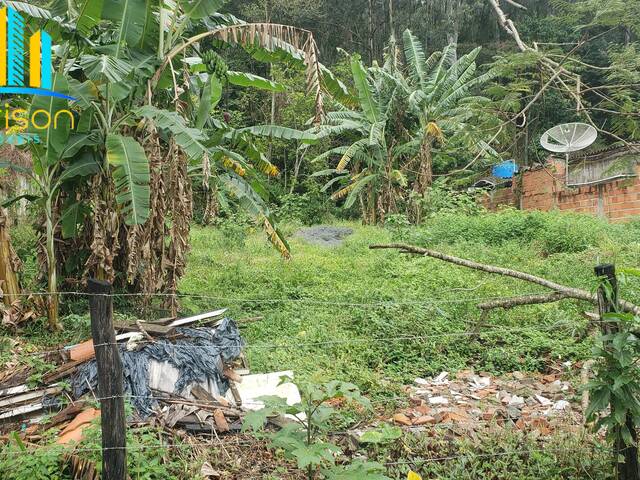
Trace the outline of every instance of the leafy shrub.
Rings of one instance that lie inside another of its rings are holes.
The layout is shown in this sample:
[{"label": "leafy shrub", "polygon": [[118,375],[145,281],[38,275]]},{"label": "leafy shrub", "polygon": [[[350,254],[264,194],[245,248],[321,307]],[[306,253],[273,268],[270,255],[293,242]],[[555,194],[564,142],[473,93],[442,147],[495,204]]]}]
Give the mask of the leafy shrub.
[{"label": "leafy shrub", "polygon": [[470,193],[453,188],[443,181],[437,181],[427,191],[423,197],[411,192],[411,202],[417,204],[421,209],[423,218],[430,218],[440,214],[453,213],[470,215],[482,213],[485,209],[477,202],[477,193]]},{"label": "leafy shrub", "polygon": [[305,193],[283,193],[278,196],[279,201],[279,205],[274,208],[275,213],[279,221],[295,222],[299,222],[306,225],[312,225],[321,223],[330,218],[337,216],[341,212],[337,208],[334,202],[329,199],[326,193],[321,191],[318,183],[307,181],[300,184]]},{"label": "leafy shrub", "polygon": [[[391,480],[382,473],[384,469],[380,464],[358,460],[342,465],[337,464],[336,457],[342,453],[341,447],[326,440],[337,412],[329,403],[329,400],[342,399],[353,401],[364,407],[370,408],[370,403],[353,384],[337,381],[332,381],[322,385],[304,383],[300,385],[302,399],[301,403],[290,406],[281,397],[264,397],[266,408],[246,415],[243,429],[252,430],[259,436],[263,435],[270,439],[272,448],[283,450],[287,458],[296,461],[299,469],[305,471],[308,480],[319,478],[334,480],[354,478],[365,480]],[[264,432],[263,428],[268,418],[279,415],[293,415],[297,419],[276,432]],[[321,477],[316,476],[319,471]]]},{"label": "leafy shrub", "polygon": [[225,249],[236,249],[244,246],[248,234],[252,227],[255,225],[249,217],[241,213],[227,213],[225,217],[221,217],[217,218],[212,228],[216,228],[222,231],[224,234],[216,237]]},{"label": "leafy shrub", "polygon": [[534,212],[509,209],[496,213],[485,213],[477,215],[450,213],[433,218],[417,231],[413,240],[423,244],[439,244],[461,242],[476,242],[491,246],[499,246],[510,241],[516,241],[537,246],[544,255],[580,252],[595,246],[608,235],[608,230],[619,230],[621,226],[612,226],[602,220],[582,214],[553,212]]},{"label": "leafy shrub", "polygon": [[411,228],[411,223],[406,215],[402,214],[394,214],[386,216],[384,227],[391,232],[393,239],[398,241],[405,240],[410,236],[409,231]]},{"label": "leafy shrub", "polygon": [[59,446],[54,446],[45,448],[29,449],[24,445],[17,435],[13,435],[11,441],[0,449],[0,478],[7,480],[22,480],[26,479],[37,480],[67,480],[72,478],[62,472],[60,461],[61,455],[63,451],[63,447]]},{"label": "leafy shrub", "polygon": [[22,223],[11,228],[10,233],[12,246],[23,264],[20,274],[23,287],[28,290],[35,290],[35,284],[38,274],[38,262],[37,257],[38,235],[31,225],[26,223]]},{"label": "leafy shrub", "polygon": [[[159,432],[149,427],[127,430],[127,456],[128,470],[131,477],[137,480],[177,480],[183,478],[195,478],[192,466],[164,447]],[[0,449],[0,477],[4,480],[71,480],[63,460],[63,454],[67,451],[65,447],[54,443],[44,444],[37,448],[29,448],[13,433],[9,442]],[[101,430],[99,424],[96,423],[84,431],[85,440],[82,445],[82,449],[77,455],[94,463],[99,473],[102,467],[101,450]],[[46,433],[52,442],[57,436],[54,429]],[[189,446],[185,444],[184,452],[188,452]]]},{"label": "leafy shrub", "polygon": [[[615,476],[610,451],[594,437],[587,436],[586,432],[557,433],[541,442],[537,432],[527,433],[505,430],[501,432],[478,433],[472,437],[453,440],[443,431],[430,436],[423,433],[408,434],[401,440],[383,449],[369,448],[370,459],[397,464],[390,465],[388,475],[395,479],[407,479],[407,464],[417,473],[409,479],[468,480],[569,480],[587,479],[613,480]],[[446,458],[446,461],[433,461],[434,458]]]},{"label": "leafy shrub", "polygon": [[290,222],[300,222],[304,224],[310,225],[321,222],[321,216],[319,212],[318,205],[312,202],[309,193],[301,194],[285,194],[280,199],[280,206],[276,207],[276,214],[279,220]]}]

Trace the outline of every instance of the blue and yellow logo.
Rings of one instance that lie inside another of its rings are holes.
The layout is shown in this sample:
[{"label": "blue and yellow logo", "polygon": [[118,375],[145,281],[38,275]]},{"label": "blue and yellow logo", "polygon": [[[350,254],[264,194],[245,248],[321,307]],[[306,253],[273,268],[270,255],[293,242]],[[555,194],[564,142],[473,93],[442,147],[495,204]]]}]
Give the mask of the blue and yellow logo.
[{"label": "blue and yellow logo", "polygon": [[[0,10],[0,94],[20,94],[53,97],[70,100],[76,99],[65,94],[53,91],[52,58],[52,40],[50,35],[41,29],[25,39],[26,27],[25,22],[21,15],[10,7],[5,7]],[[13,108],[6,102],[0,109],[0,118],[4,118],[4,131],[0,131],[0,144],[8,143],[16,145],[23,145],[27,143],[41,143],[37,131],[58,127],[59,118],[66,118],[72,129],[75,128],[75,117],[71,111],[64,109],[54,112],[41,109],[34,109],[30,112],[20,108]],[[28,85],[25,72],[27,47],[28,45]]]},{"label": "blue and yellow logo", "polygon": [[[74,98],[52,90],[52,42],[51,37],[47,32],[40,30],[35,33],[26,41],[25,34],[25,22],[21,15],[10,7],[0,9],[0,93],[38,95],[63,98],[74,100]],[[25,55],[28,43],[29,77],[28,85],[25,84]]]}]

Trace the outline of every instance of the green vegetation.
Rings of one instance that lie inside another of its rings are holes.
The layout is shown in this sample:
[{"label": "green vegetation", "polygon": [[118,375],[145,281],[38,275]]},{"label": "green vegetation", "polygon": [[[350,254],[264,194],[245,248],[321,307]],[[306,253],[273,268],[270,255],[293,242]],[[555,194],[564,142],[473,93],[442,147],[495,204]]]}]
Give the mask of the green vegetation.
[{"label": "green vegetation", "polygon": [[[195,465],[189,463],[188,452],[191,446],[176,439],[175,448],[170,456],[160,435],[161,431],[150,427],[130,428],[127,433],[128,457],[128,467],[131,478],[139,480],[180,480],[186,478],[200,478]],[[52,430],[44,433],[47,445],[41,448],[34,449],[22,442],[17,435],[12,435],[11,440],[0,448],[0,475],[7,480],[23,480],[30,478],[37,480],[72,480],[76,477],[70,469],[70,461],[64,461],[64,454],[69,453],[67,448],[55,444],[56,432]],[[86,439],[83,443],[82,450],[76,453],[76,457],[95,466],[97,472],[101,472],[101,433],[99,424],[93,424],[86,431]]]},{"label": "green vegetation", "polygon": [[[640,0],[171,0],[38,0],[4,3],[24,17],[26,38],[43,29],[52,37],[53,90],[76,98],[15,95],[0,113],[7,145],[0,146],[0,359],[8,367],[30,366],[26,384],[36,387],[56,365],[26,354],[86,340],[90,333],[86,298],[79,294],[89,277],[108,280],[119,295],[114,302],[118,318],[148,318],[225,308],[241,323],[253,372],[292,370],[303,391],[308,424],[272,435],[271,451],[261,444],[247,465],[230,467],[236,477],[299,478],[296,466],[309,478],[405,478],[410,467],[428,478],[568,479],[613,477],[598,437],[558,434],[547,442],[513,431],[466,441],[412,435],[384,426],[355,450],[330,435],[333,426],[347,428],[392,410],[406,397],[403,386],[417,378],[469,368],[494,374],[518,371],[547,372],[561,364],[596,360],[589,418],[608,427],[618,446],[632,444],[634,417],[638,417],[636,315],[616,316],[620,330],[596,339],[597,326],[583,313],[593,306],[573,300],[481,312],[477,304],[490,299],[546,292],[541,287],[427,258],[368,248],[374,243],[405,242],[484,263],[511,268],[594,293],[599,286],[592,267],[607,262],[634,267],[640,262],[640,221],[619,225],[575,213],[504,211],[492,214],[481,208],[473,185],[491,174],[496,163],[513,159],[521,168],[544,164],[549,154],[540,147],[540,134],[561,122],[586,122],[599,132],[594,151],[626,147],[625,160],[639,152],[640,128]],[[131,473],[133,478],[195,478],[205,457],[214,467],[223,456],[194,452],[167,454],[155,429],[131,429]],[[0,477],[66,478],[58,448],[36,449],[12,435],[0,448]],[[323,223],[354,229],[343,245],[330,249],[308,243],[295,233],[301,226]],[[640,305],[640,279],[630,270],[621,276],[621,297]],[[63,119],[38,131],[14,114],[19,109]],[[363,410],[349,403],[329,411],[326,402],[342,395],[365,402],[358,392],[375,401],[376,408]],[[97,428],[89,435],[87,461],[99,460]],[[55,433],[48,432],[41,444],[52,446]]]},{"label": "green vegetation", "polygon": [[[524,282],[487,275],[431,259],[401,257],[393,252],[369,251],[369,244],[387,242],[394,237],[409,239],[452,254],[492,264],[519,269],[569,285],[592,290],[596,284],[592,266],[611,259],[620,265],[634,265],[640,257],[640,238],[635,224],[611,228],[606,222],[586,216],[509,211],[473,216],[449,214],[434,217],[421,227],[385,229],[343,222],[355,231],[341,247],[331,249],[310,245],[295,237],[289,238],[296,255],[284,264],[256,232],[242,241],[230,243],[225,231],[197,227],[192,233],[192,250],[188,271],[180,286],[184,307],[196,311],[228,305],[234,318],[265,317],[245,327],[250,363],[255,371],[292,370],[299,376],[320,381],[335,379],[355,383],[366,392],[381,395],[391,394],[412,379],[471,366],[480,371],[544,370],[550,362],[584,359],[590,355],[591,339],[578,340],[588,324],[580,312],[590,307],[572,301],[493,312],[477,337],[459,336],[474,330],[481,315],[475,305],[490,297],[505,297],[541,291]],[[573,232],[584,231],[579,244],[561,242],[563,231]],[[631,288],[622,294],[633,301]],[[290,235],[296,228],[285,228]]]},{"label": "green vegetation", "polygon": [[[489,276],[432,259],[408,258],[389,251],[370,251],[368,245],[396,240],[414,242],[463,257],[527,271],[569,285],[590,289],[596,286],[592,265],[611,260],[620,265],[635,265],[640,257],[640,232],[636,224],[613,226],[595,218],[572,214],[507,211],[496,214],[456,214],[444,209],[417,228],[396,215],[387,229],[350,222],[337,222],[354,230],[341,247],[329,248],[312,245],[294,235],[301,224],[285,224],[284,231],[296,255],[285,263],[257,229],[236,220],[213,227],[195,227],[192,232],[189,266],[179,289],[184,312],[230,307],[230,315],[243,323],[249,360],[253,372],[292,370],[297,381],[310,386],[335,380],[354,383],[376,404],[375,412],[393,411],[404,386],[417,378],[471,367],[496,374],[513,371],[546,371],[549,365],[589,358],[595,342],[586,334],[587,322],[580,313],[589,306],[572,301],[493,312],[481,325],[477,303],[490,297],[505,297],[539,290],[516,280]],[[387,465],[386,476],[403,480],[410,467],[426,478],[531,478],[560,479],[587,478],[585,471],[603,478],[612,478],[608,452],[592,438],[559,433],[541,445],[536,438],[519,433],[482,433],[482,448],[476,441],[451,442],[444,438],[404,434],[392,441],[385,439],[394,432],[383,433],[361,447],[372,461]],[[156,463],[148,453],[140,453],[132,462],[152,461],[140,473],[145,478],[180,478],[193,467],[180,451]],[[72,343],[89,335],[87,315],[63,318],[68,330],[54,337],[57,343]],[[372,412],[341,407],[327,426],[342,430],[365,418],[373,418]],[[58,450],[40,449],[23,468],[51,468],[59,462]],[[51,344],[53,337],[43,338],[44,325],[33,324],[23,337],[35,344]],[[630,276],[622,287],[622,297],[637,301],[637,280]],[[555,241],[564,229],[583,233],[579,244]],[[141,445],[149,446],[158,440],[152,432],[140,436]],[[289,461],[276,450],[276,464],[289,465]],[[16,445],[3,447],[8,462]],[[446,463],[429,459],[463,455]],[[211,462],[223,460],[225,454],[213,452]],[[119,315],[126,311],[126,304],[115,304]],[[332,441],[318,431],[318,441]],[[47,371],[47,364],[41,364],[37,371]],[[349,466],[339,459],[340,469]],[[293,478],[283,474],[272,478]],[[78,303],[78,312],[87,311]],[[478,335],[467,335],[478,328]]]}]

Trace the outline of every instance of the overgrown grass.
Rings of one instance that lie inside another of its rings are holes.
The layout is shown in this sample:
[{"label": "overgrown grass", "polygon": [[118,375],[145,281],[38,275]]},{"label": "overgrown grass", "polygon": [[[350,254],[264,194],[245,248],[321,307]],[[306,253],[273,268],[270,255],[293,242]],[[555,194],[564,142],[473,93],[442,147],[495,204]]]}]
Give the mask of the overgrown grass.
[{"label": "overgrown grass", "polygon": [[613,480],[615,476],[612,466],[611,455],[606,446],[583,431],[567,433],[556,433],[543,443],[533,434],[526,434],[516,430],[507,430],[487,432],[451,441],[451,436],[441,433],[430,436],[422,434],[406,434],[398,444],[374,448],[370,454],[373,458],[389,465],[389,477],[396,479],[405,479],[409,467],[427,479],[452,480],[498,479],[509,480],[569,480],[586,479]]},{"label": "overgrown grass", "polygon": [[[355,233],[339,248],[325,249],[292,237],[293,260],[285,263],[267,244],[260,232],[253,232],[241,241],[232,244],[223,232],[208,228],[195,228],[192,234],[192,252],[187,273],[181,284],[181,291],[213,298],[186,298],[182,305],[194,311],[228,305],[234,318],[264,316],[263,320],[248,324],[244,330],[253,371],[294,370],[295,374],[318,380],[337,379],[354,382],[367,392],[375,395],[388,393],[416,377],[469,367],[496,373],[518,370],[543,370],[552,362],[584,359],[590,352],[590,340],[577,340],[588,324],[580,313],[591,306],[572,301],[493,312],[481,325],[476,304],[485,299],[540,292],[540,288],[523,282],[492,276],[428,258],[410,258],[391,251],[369,251],[369,244],[389,242],[395,236],[478,261],[524,270],[565,284],[588,289],[594,288],[593,265],[611,260],[621,265],[637,265],[640,253],[636,226],[612,226],[595,218],[574,215],[508,212],[471,217],[451,215],[436,217],[420,229],[390,231],[349,223]],[[468,335],[477,328],[478,336]]]},{"label": "overgrown grass", "polygon": [[[494,312],[482,322],[476,305],[483,300],[544,291],[538,287],[511,279],[492,276],[428,258],[403,256],[394,251],[369,250],[369,244],[398,240],[422,245],[473,260],[523,270],[568,285],[588,289],[596,287],[592,268],[598,263],[613,262],[620,266],[637,266],[640,259],[640,224],[613,226],[591,217],[509,211],[501,213],[472,216],[452,214],[438,215],[417,230],[397,220],[387,229],[342,222],[355,230],[342,247],[328,249],[308,244],[292,235],[298,226],[285,226],[293,251],[293,260],[284,262],[265,240],[262,232],[229,223],[215,228],[194,227],[188,270],[180,285],[184,314],[229,307],[231,316],[239,320],[261,316],[262,320],[242,323],[252,372],[294,370],[295,376],[318,382],[333,379],[353,382],[372,397],[388,397],[401,393],[401,387],[415,378],[469,367],[497,374],[517,370],[543,371],[555,362],[582,360],[590,355],[591,341],[585,330],[588,322],[581,313],[592,306],[573,301]],[[500,434],[485,434],[469,442],[442,437],[404,435],[402,441],[368,450],[369,458],[388,464],[391,478],[404,479],[410,467],[428,478],[457,479],[472,478],[537,479],[612,478],[609,454],[592,437],[561,433],[544,444],[537,439],[514,431]],[[133,458],[133,470],[143,478],[193,478],[200,464],[180,455],[158,461],[163,451],[153,431],[140,432],[138,441],[146,449]],[[84,340],[90,333],[85,303],[71,304],[72,314],[64,318],[66,332],[53,336],[45,333],[45,322],[32,323],[21,335],[30,349]],[[15,465],[12,458],[14,445],[0,449],[0,475],[18,479],[27,471],[40,472],[41,478],[68,478],[59,472],[59,450],[37,449],[32,456],[22,452]],[[622,289],[623,296],[638,303],[638,284],[628,283]],[[0,338],[0,360],[9,358],[12,344]],[[345,410],[345,428],[362,419]],[[130,306],[116,303],[117,314],[130,312]],[[296,478],[275,472],[267,478]],[[146,452],[147,445],[157,449],[158,455]],[[149,459],[152,468],[140,467]]]}]

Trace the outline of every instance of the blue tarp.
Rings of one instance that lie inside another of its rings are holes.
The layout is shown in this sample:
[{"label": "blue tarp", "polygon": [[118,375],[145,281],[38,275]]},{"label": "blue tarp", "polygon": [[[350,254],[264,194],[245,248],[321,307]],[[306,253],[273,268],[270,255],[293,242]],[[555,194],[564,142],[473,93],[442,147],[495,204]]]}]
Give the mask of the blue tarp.
[{"label": "blue tarp", "polygon": [[496,165],[492,168],[492,175],[499,178],[508,179],[513,178],[516,173],[518,173],[518,167],[514,160],[509,160]]},{"label": "blue tarp", "polygon": [[[180,394],[185,387],[195,382],[199,383],[212,380],[222,387],[222,394],[228,389],[228,382],[220,368],[221,362],[215,361],[221,357],[224,362],[229,362],[239,357],[244,346],[238,327],[233,320],[226,318],[217,328],[179,328],[175,331],[183,337],[173,342],[159,338],[155,343],[149,344],[136,351],[127,351],[124,345],[119,348],[123,364],[125,394],[129,394],[132,405],[144,418],[151,414],[156,403],[149,386],[149,359],[161,362],[167,362],[181,372],[174,393]],[[71,380],[75,398],[79,398],[91,389],[96,390],[97,384],[97,368],[95,360],[83,364]]]}]

